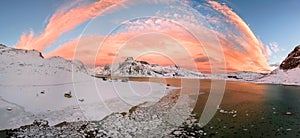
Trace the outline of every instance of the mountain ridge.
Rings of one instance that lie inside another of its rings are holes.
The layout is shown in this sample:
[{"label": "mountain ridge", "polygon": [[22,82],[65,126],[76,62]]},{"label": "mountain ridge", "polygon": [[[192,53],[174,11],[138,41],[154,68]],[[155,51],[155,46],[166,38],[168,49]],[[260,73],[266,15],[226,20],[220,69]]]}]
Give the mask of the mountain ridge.
[{"label": "mountain ridge", "polygon": [[134,60],[133,57],[128,57],[122,62],[110,65],[108,64],[103,67],[97,68],[95,74],[107,76],[111,76],[130,77],[202,77],[205,75],[199,72],[187,70],[180,67],[176,65],[168,66],[160,66],[156,64],[151,64],[146,61],[142,61]]},{"label": "mountain ridge", "polygon": [[280,66],[264,77],[258,80],[258,82],[265,83],[281,84],[296,85],[300,85],[300,45],[299,45],[295,47],[293,51],[291,51],[288,55],[283,61],[280,65]]},{"label": "mountain ridge", "polygon": [[156,64],[150,64],[146,61],[139,61],[135,60],[131,57],[128,57],[122,62],[110,65],[108,64],[103,67],[97,67],[94,72],[95,76],[102,77],[108,76],[119,77],[151,77],[174,78],[184,78],[207,79],[229,80],[240,81],[251,81],[256,80],[264,76],[266,74],[253,72],[244,71],[236,72],[221,74],[207,74],[200,72],[193,71],[182,68],[180,66],[176,65],[164,66],[160,66]]},{"label": "mountain ridge", "polygon": [[6,79],[0,79],[0,84],[14,84],[12,83],[21,84],[30,84],[30,82],[36,82],[42,84],[58,78],[57,80],[72,82],[72,74],[76,73],[77,74],[86,74],[88,77],[88,73],[84,64],[77,60],[67,60],[63,58],[59,57],[44,58],[41,52],[34,50],[30,50],[18,49],[7,47],[3,45],[0,51],[0,77]]}]

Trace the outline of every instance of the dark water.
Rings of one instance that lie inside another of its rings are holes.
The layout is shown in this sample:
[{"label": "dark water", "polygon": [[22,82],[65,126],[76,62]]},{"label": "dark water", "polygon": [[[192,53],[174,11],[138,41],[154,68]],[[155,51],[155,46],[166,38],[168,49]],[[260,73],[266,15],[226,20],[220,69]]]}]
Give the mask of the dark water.
[{"label": "dark water", "polygon": [[[226,81],[225,90],[220,107],[224,112],[220,111],[220,108],[207,125],[203,126],[207,133],[206,137],[290,137],[300,137],[300,86],[271,85],[267,84],[258,84],[243,82],[238,82]],[[211,80],[180,79],[175,79],[173,78],[167,79],[132,78],[130,80],[139,81],[145,81],[162,82],[174,86],[182,87],[185,91],[178,91],[182,93],[194,92],[197,90],[202,93],[198,95],[192,94],[192,96],[196,97],[196,102],[192,113],[200,117],[207,102],[208,97],[212,88],[211,85]]]}]

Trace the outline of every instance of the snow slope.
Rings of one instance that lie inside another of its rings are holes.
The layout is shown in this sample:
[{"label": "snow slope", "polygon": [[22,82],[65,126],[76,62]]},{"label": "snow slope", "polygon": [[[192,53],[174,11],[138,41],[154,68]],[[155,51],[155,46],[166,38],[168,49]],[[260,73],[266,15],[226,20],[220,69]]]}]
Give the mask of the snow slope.
[{"label": "snow slope", "polygon": [[[137,82],[123,82],[119,80],[113,81],[105,81],[89,76],[82,62],[76,61],[72,61],[57,57],[46,59],[37,51],[31,50],[23,50],[4,47],[0,49],[0,125],[0,129],[15,128],[23,125],[30,124],[35,120],[40,119],[44,119],[49,121],[50,125],[53,125],[65,121],[92,120],[99,120],[113,112],[127,111],[133,106],[148,101],[156,101],[163,97],[166,91],[165,85],[157,83]],[[70,92],[71,98],[64,95]]]},{"label": "snow slope", "polygon": [[20,85],[31,85],[34,81],[34,85],[43,85],[44,82],[47,82],[47,84],[51,84],[67,82],[72,82],[72,71],[83,74],[87,74],[84,65],[79,61],[74,61],[66,60],[62,58],[58,57],[53,57],[48,59],[44,59],[40,52],[33,50],[25,50],[9,48],[7,49],[0,50],[0,58],[1,56],[0,65],[0,85],[13,85],[17,84]]},{"label": "snow slope", "polygon": [[281,84],[294,85],[300,85],[300,68],[296,68],[289,70],[285,70],[277,69],[273,71],[273,72],[266,76],[261,79],[260,79],[256,82],[265,83]]},{"label": "snow slope", "polygon": [[257,82],[264,83],[284,84],[293,85],[300,85],[300,45],[293,50],[281,64],[279,67],[266,76],[258,80]]}]

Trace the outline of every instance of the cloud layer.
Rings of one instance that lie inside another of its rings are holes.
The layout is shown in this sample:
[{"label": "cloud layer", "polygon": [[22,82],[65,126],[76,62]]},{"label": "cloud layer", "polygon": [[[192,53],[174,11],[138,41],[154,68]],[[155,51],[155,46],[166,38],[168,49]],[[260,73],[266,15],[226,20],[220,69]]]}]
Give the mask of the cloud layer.
[{"label": "cloud layer", "polygon": [[[128,55],[136,55],[144,51],[159,51],[155,54],[148,53],[140,58],[150,62],[164,65],[173,64],[171,58],[177,57],[176,61],[188,68],[190,66],[185,64],[186,58],[192,58],[196,65],[198,71],[207,72],[211,72],[212,66],[227,71],[258,71],[256,72],[267,71],[270,69],[267,62],[267,50],[263,44],[254,34],[245,22],[231,9],[227,6],[214,1],[208,1],[207,3],[211,9],[219,15],[214,17],[207,16],[207,20],[216,27],[211,28],[190,22],[198,20],[192,16],[172,14],[164,17],[171,17],[180,21],[185,26],[189,26],[194,30],[202,30],[194,33],[202,40],[196,39],[189,31],[173,22],[159,18],[150,18],[139,20],[130,21],[123,24],[124,28],[117,32],[108,36],[100,36],[94,35],[84,36],[78,39],[69,42],[61,46],[55,50],[47,54],[46,57],[59,56],[69,59],[77,59],[82,61],[87,64],[103,65],[112,63],[114,58],[119,54]],[[115,5],[122,2],[121,0],[102,0],[86,6],[78,7],[72,9],[66,12],[58,12],[53,15],[44,31],[40,35],[34,36],[33,32],[22,35],[16,46],[17,48],[32,49],[36,49],[42,51],[57,40],[62,33],[69,31],[86,21],[104,13],[107,10],[114,8]],[[183,51],[189,54],[189,56],[181,56]],[[222,30],[214,29],[216,28],[226,28]],[[213,34],[214,37],[210,37],[208,34]],[[211,41],[216,38],[219,41]],[[156,58],[152,57],[156,54]],[[226,66],[218,66],[223,64]],[[189,3],[187,0],[185,3]]]},{"label": "cloud layer", "polygon": [[53,43],[64,33],[73,29],[83,23],[91,19],[104,13],[109,10],[115,8],[116,4],[120,3],[125,0],[100,0],[102,1],[95,2],[89,5],[76,7],[76,8],[69,9],[68,11],[58,11],[53,15],[51,17],[44,31],[40,34],[35,36],[33,31],[32,31],[28,34],[24,33],[20,38],[20,39],[15,46],[16,48],[31,49],[35,49],[41,51],[42,51]]}]

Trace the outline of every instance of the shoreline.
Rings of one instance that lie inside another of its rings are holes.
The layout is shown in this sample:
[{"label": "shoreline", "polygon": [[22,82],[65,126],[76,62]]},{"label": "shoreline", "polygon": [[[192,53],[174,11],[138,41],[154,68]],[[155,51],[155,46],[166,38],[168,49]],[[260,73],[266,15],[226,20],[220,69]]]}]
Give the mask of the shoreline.
[{"label": "shoreline", "polygon": [[[250,80],[236,79],[229,79],[213,78],[209,78],[193,77],[161,77],[145,76],[141,76],[139,77],[135,76],[136,77],[129,76],[113,76],[117,78],[113,78],[112,80],[117,79],[115,80],[122,79],[138,79],[142,78],[143,79],[191,79],[208,80],[218,80],[222,81],[222,80],[227,82],[244,82],[258,84],[274,85],[278,85],[293,86],[300,86],[300,83],[278,83],[266,82],[262,82],[254,80]],[[99,77],[93,76],[91,77],[99,78],[103,79],[103,78],[107,79],[107,78],[111,79],[111,76],[107,76]]]},{"label": "shoreline", "polygon": [[[283,91],[267,92],[265,89],[265,84],[259,84],[244,82],[229,81],[231,82],[227,85],[231,85],[235,87],[230,87],[225,94],[222,102],[214,118],[205,127],[199,127],[197,122],[193,116],[194,112],[201,114],[202,106],[204,106],[209,93],[204,91],[197,99],[197,109],[193,109],[193,111],[181,111],[188,114],[189,116],[185,121],[190,122],[188,123],[183,122],[175,127],[170,127],[162,123],[160,119],[165,118],[160,115],[169,110],[163,106],[173,104],[172,100],[176,100],[176,94],[172,93],[161,98],[157,103],[152,106],[145,106],[146,103],[131,107],[131,109],[126,112],[115,112],[106,116],[102,119],[97,121],[90,121],[89,123],[90,128],[84,130],[83,134],[91,134],[95,133],[110,136],[112,130],[119,128],[123,131],[118,131],[117,136],[129,136],[127,131],[136,131],[128,128],[140,128],[149,125],[151,132],[155,134],[162,131],[155,129],[158,126],[165,126],[161,128],[165,132],[165,136],[176,136],[185,135],[210,136],[218,137],[227,136],[251,136],[251,132],[255,132],[255,136],[275,136],[277,135],[298,136],[298,132],[297,125],[293,124],[285,124],[285,120],[295,120],[298,116],[298,108],[294,108],[286,107],[275,100],[271,98],[277,95],[277,93]],[[27,126],[27,128],[23,128],[24,131],[35,130],[39,130],[42,132],[58,132],[58,130],[64,130],[66,134],[72,129],[79,128],[88,123],[79,121],[80,122],[62,122],[52,126],[37,126],[36,124],[33,126]],[[281,121],[275,127],[286,126],[278,132],[272,127],[265,127],[269,130],[261,131],[261,127],[272,125],[274,118]],[[143,129],[138,129],[139,133],[132,133],[136,136],[145,136],[149,133]],[[289,102],[293,103],[297,97],[292,95],[288,97],[294,98],[284,102]],[[238,90],[235,85],[239,85],[243,86],[245,90]],[[272,95],[269,102],[264,100],[269,94]],[[9,133],[14,130],[2,130],[2,133]],[[53,127],[61,124],[66,124],[62,127]],[[144,118],[148,118],[150,122],[144,122]],[[299,95],[296,91],[290,91],[293,93]],[[296,86],[291,88],[297,89],[300,87]],[[287,112],[291,112],[291,115],[286,115]],[[270,85],[273,89],[277,87]],[[281,84],[277,86],[284,88]],[[156,126],[152,128],[150,124]],[[97,132],[95,132],[95,128],[98,128]],[[194,117],[198,118],[200,115]],[[20,131],[20,129],[14,129],[16,130]],[[162,102],[164,98],[166,100]],[[184,107],[188,107],[185,104]],[[132,116],[129,114],[135,114]],[[18,134],[24,134],[23,132]],[[237,99],[236,97],[241,97]],[[121,124],[118,123],[119,120]]]}]

